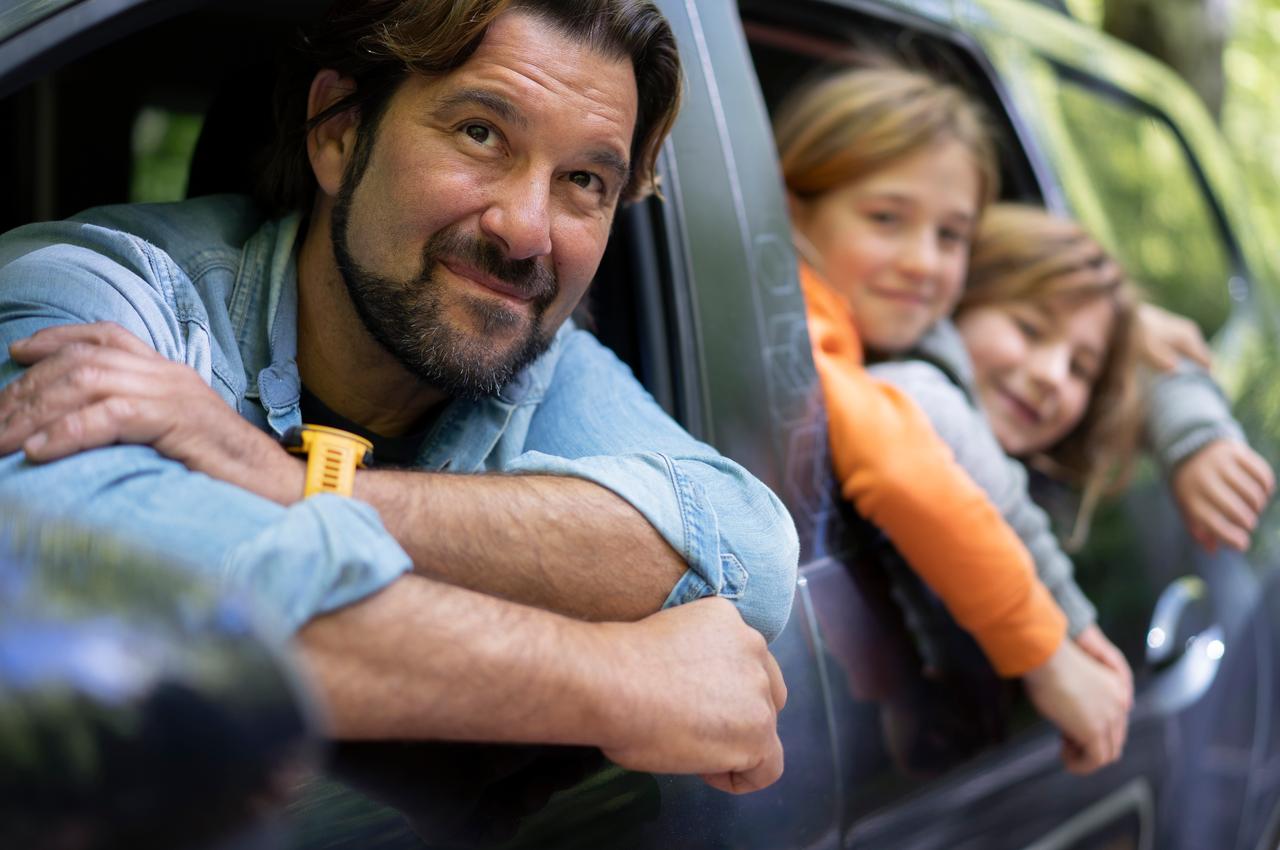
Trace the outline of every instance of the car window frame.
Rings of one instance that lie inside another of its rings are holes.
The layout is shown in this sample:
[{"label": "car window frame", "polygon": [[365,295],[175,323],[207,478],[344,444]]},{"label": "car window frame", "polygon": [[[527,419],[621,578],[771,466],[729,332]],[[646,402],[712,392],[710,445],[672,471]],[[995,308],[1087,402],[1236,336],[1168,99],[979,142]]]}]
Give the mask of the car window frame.
[{"label": "car window frame", "polygon": [[1100,98],[1119,104],[1156,121],[1167,129],[1183,153],[1195,183],[1205,201],[1222,243],[1230,269],[1227,294],[1233,305],[1247,299],[1247,293],[1233,292],[1230,288],[1232,279],[1239,278],[1251,289],[1254,279],[1241,245],[1229,220],[1224,205],[1209,179],[1197,153],[1175,120],[1156,104],[1084,70],[1051,57],[1041,56],[1061,84],[1076,86]]}]

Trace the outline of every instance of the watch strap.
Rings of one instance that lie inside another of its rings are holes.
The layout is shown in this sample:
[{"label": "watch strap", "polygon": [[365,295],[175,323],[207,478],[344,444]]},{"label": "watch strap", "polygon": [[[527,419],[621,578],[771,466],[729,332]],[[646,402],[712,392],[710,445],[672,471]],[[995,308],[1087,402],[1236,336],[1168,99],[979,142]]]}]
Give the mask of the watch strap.
[{"label": "watch strap", "polygon": [[333,493],[349,497],[353,494],[355,471],[372,463],[372,442],[360,436],[340,429],[325,426],[305,424],[291,429],[284,435],[283,444],[290,453],[305,455],[307,459],[304,499],[320,493]]}]

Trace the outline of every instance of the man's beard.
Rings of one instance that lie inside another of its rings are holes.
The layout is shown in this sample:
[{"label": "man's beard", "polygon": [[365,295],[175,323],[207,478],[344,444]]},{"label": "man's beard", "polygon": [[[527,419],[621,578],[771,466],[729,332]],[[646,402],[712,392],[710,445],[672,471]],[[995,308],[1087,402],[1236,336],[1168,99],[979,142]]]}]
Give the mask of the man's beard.
[{"label": "man's beard", "polygon": [[[372,337],[405,368],[428,385],[452,397],[476,399],[495,394],[548,347],[555,329],[542,332],[543,316],[559,291],[554,274],[535,259],[509,260],[494,243],[447,228],[431,236],[423,250],[421,271],[412,280],[400,281],[375,274],[361,267],[348,250],[347,232],[352,196],[361,174],[348,174],[335,201],[330,230],[336,264],[359,318]],[[439,278],[440,259],[447,258],[494,277],[530,296],[528,314],[492,299],[455,293],[453,307],[470,313],[480,328],[480,334],[449,324],[446,314],[449,286]],[[507,345],[494,344],[493,334],[517,334]]]}]

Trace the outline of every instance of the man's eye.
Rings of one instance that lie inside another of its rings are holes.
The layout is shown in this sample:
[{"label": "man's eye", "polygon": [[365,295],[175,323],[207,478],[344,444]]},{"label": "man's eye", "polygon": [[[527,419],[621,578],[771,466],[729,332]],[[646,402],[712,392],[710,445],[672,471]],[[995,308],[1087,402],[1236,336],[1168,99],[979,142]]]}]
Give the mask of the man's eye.
[{"label": "man's eye", "polygon": [[585,171],[576,171],[570,173],[568,176],[569,181],[581,188],[589,190],[603,188],[603,183],[595,174]]},{"label": "man's eye", "polygon": [[465,126],[463,129],[468,137],[479,144],[484,145],[488,143],[492,138],[493,132],[488,126],[481,124],[473,123]]}]

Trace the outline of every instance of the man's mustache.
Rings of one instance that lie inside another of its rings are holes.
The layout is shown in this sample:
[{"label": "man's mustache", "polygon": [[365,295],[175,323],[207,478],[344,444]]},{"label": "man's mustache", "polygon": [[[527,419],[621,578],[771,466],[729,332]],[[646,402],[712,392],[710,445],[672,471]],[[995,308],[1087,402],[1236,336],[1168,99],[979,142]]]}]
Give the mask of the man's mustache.
[{"label": "man's mustache", "polygon": [[429,274],[431,269],[443,258],[450,258],[495,278],[516,289],[525,297],[540,305],[550,303],[558,292],[558,281],[554,272],[536,258],[514,260],[506,257],[502,249],[491,241],[446,229],[434,235],[424,247],[424,274]]}]

